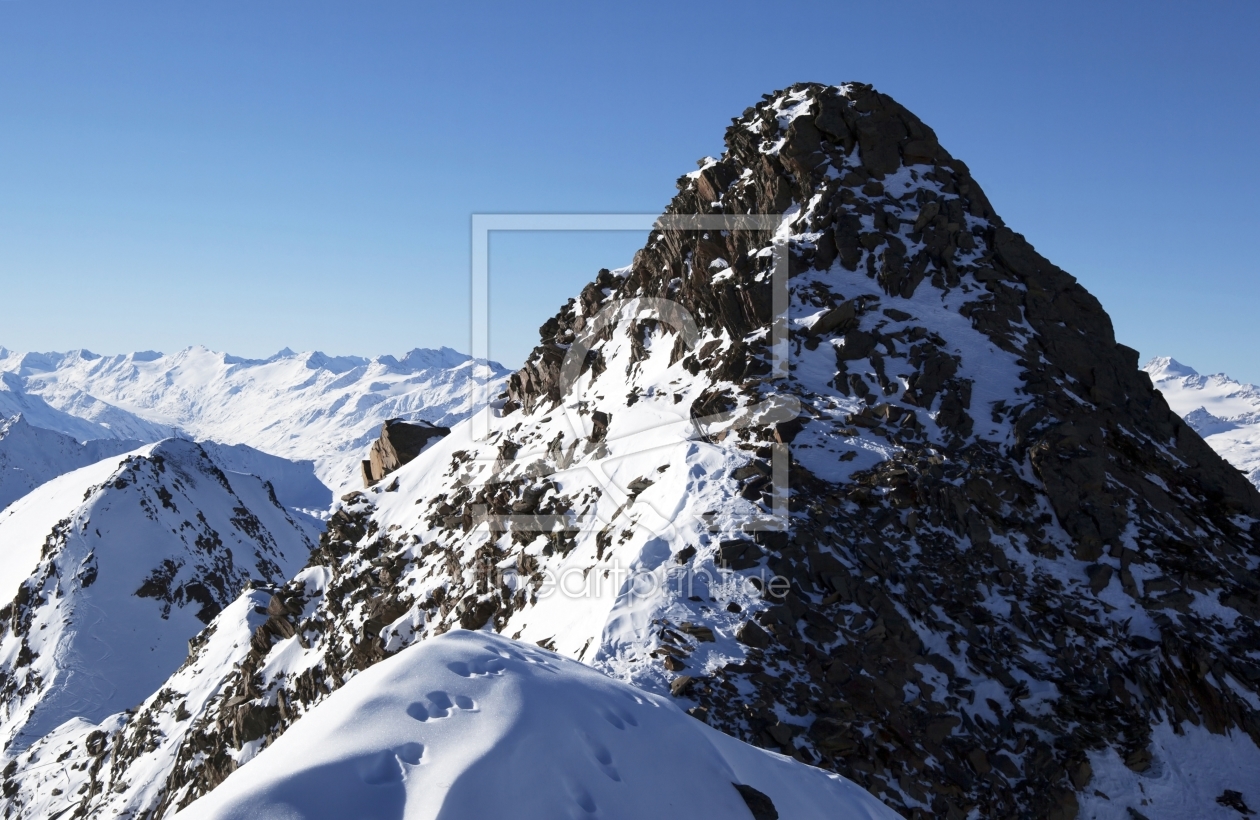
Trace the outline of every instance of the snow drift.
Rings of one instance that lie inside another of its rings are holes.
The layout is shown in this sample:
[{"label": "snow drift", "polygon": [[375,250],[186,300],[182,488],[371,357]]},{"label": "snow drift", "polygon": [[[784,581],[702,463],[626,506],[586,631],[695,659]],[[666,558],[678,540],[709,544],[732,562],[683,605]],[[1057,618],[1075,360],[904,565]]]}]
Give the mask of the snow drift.
[{"label": "snow drift", "polygon": [[[293,729],[212,792],[175,816],[183,820],[343,820],[358,817],[403,820],[509,817],[531,820],[602,818],[636,820],[675,817],[767,818],[765,797],[782,820],[892,820],[898,816],[860,788],[838,776],[742,743],[701,724],[668,701],[607,677],[573,660],[495,635],[456,630],[406,650],[361,674],[296,724]],[[754,789],[750,799],[763,813],[755,815],[735,784]]]}]

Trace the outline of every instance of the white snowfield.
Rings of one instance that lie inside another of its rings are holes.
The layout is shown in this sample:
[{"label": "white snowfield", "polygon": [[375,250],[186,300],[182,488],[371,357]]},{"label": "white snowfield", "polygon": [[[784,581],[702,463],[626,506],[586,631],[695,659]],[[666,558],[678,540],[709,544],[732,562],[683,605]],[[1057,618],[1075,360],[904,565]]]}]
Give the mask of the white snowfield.
[{"label": "white snowfield", "polygon": [[278,583],[292,576],[306,561],[319,533],[314,520],[288,513],[258,476],[223,471],[197,443],[172,439],[59,476],[0,512],[0,601],[8,605],[0,635],[0,745],[22,747],[73,717],[94,721],[136,705],[158,689],[188,656],[188,642],[252,581]]},{"label": "white snowfield", "polygon": [[[477,360],[451,349],[414,350],[402,357],[330,357],[318,352],[296,353],[286,349],[265,360],[244,359],[194,346],[170,355],[148,352],[103,357],[86,351],[47,354],[19,353],[0,348],[0,379],[7,391],[0,391],[0,413],[26,412],[30,423],[67,433],[78,439],[118,437],[152,441],[170,436],[175,428],[197,439],[250,446],[290,460],[314,460],[318,477],[339,494],[359,486],[358,462],[386,419],[399,417],[448,426],[467,416],[481,384],[496,394],[508,371],[496,363]],[[31,416],[31,407],[40,408],[40,420]]]},{"label": "white snowfield", "polygon": [[1256,486],[1260,488],[1260,387],[1239,382],[1222,373],[1205,376],[1169,357],[1156,357],[1143,367],[1170,405],[1214,450],[1244,473]]},{"label": "white snowfield", "polygon": [[391,820],[516,818],[520,820],[702,818],[751,818],[752,812],[734,784],[749,786],[770,799],[781,820],[892,820],[898,816],[865,791],[841,777],[745,744],[694,720],[669,701],[614,680],[573,660],[494,634],[457,630],[411,647],[360,674],[212,792],[176,815],[183,820]]}]

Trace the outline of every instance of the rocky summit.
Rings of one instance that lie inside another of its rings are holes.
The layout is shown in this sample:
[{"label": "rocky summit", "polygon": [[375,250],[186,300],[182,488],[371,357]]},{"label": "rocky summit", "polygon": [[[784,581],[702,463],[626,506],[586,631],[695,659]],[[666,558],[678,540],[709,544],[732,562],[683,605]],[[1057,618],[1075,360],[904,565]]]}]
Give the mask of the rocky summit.
[{"label": "rocky summit", "polygon": [[[390,482],[344,498],[306,568],[285,585],[250,592],[257,605],[224,608],[161,696],[109,724],[64,727],[7,764],[3,789],[10,816],[165,816],[211,790],[359,672],[415,643],[458,627],[491,630],[556,651],[677,702],[712,728],[848,777],[908,818],[1165,817],[1167,793],[1203,802],[1183,817],[1242,811],[1260,766],[1260,493],[1169,408],[1096,299],[1003,222],[968,171],[915,115],[866,84],[833,86],[801,84],[767,96],[731,123],[723,156],[678,179],[679,192],[629,268],[603,272],[541,328],[541,342],[497,402],[394,470]],[[50,799],[38,760],[56,754],[86,776]],[[224,650],[213,636],[252,635]]]}]

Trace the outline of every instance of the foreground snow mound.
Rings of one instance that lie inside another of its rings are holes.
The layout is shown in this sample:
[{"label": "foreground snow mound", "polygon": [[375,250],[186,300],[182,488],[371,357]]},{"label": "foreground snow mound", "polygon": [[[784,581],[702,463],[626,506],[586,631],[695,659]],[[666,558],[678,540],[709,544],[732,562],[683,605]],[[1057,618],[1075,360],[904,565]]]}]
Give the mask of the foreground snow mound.
[{"label": "foreground snow mound", "polygon": [[1222,456],[1246,475],[1256,487],[1260,487],[1260,387],[1239,382],[1224,374],[1205,376],[1169,357],[1158,357],[1151,360],[1144,368],[1171,407]]},{"label": "foreground snow mound", "polygon": [[[295,353],[287,349],[266,360],[244,359],[197,346],[172,354],[148,352],[105,357],[88,352],[25,354],[0,349],[0,376],[20,399],[114,428],[127,428],[126,418],[162,431],[157,436],[133,435],[148,441],[166,437],[176,427],[199,439],[248,445],[291,460],[315,460],[319,479],[340,493],[359,484],[359,463],[386,418],[420,419],[446,427],[468,416],[474,394],[489,381],[489,390],[497,393],[507,371],[498,364],[475,359],[450,349],[414,350],[400,359],[388,355],[371,358],[328,356],[318,352]],[[96,437],[63,430],[84,439]]]},{"label": "foreground snow mound", "polygon": [[49,480],[65,473],[142,446],[140,441],[113,439],[91,440],[81,443],[74,438],[55,431],[34,426],[20,414],[8,419],[0,418],[0,510]]},{"label": "foreground snow mound", "polygon": [[188,641],[251,583],[284,581],[306,562],[314,542],[312,522],[289,514],[261,478],[241,473],[224,473],[197,443],[173,439],[63,475],[22,498],[0,514],[0,599],[9,603],[0,610],[0,744],[21,748],[74,716],[94,721],[135,705],[154,692],[188,655]]},{"label": "foreground snow mound", "polygon": [[754,817],[736,785],[750,786],[770,799],[781,818],[896,818],[895,814],[850,781],[724,736],[685,714],[665,698],[647,694],[566,658],[492,634],[456,631],[412,647],[364,672],[306,716],[271,747],[177,817],[222,820],[343,820],[354,817],[393,818],[563,818]]}]

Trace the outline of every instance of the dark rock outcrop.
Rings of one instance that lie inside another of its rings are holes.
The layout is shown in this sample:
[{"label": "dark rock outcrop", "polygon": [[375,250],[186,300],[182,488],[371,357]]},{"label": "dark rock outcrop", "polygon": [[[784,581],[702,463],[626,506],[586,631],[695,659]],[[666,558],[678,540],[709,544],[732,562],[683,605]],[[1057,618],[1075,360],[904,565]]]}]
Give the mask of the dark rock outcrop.
[{"label": "dark rock outcrop", "polygon": [[361,469],[365,488],[373,486],[386,476],[412,460],[434,439],[443,437],[450,432],[449,428],[433,425],[426,422],[405,422],[400,419],[390,419],[383,423],[379,437],[371,446],[368,459],[362,462]]}]

